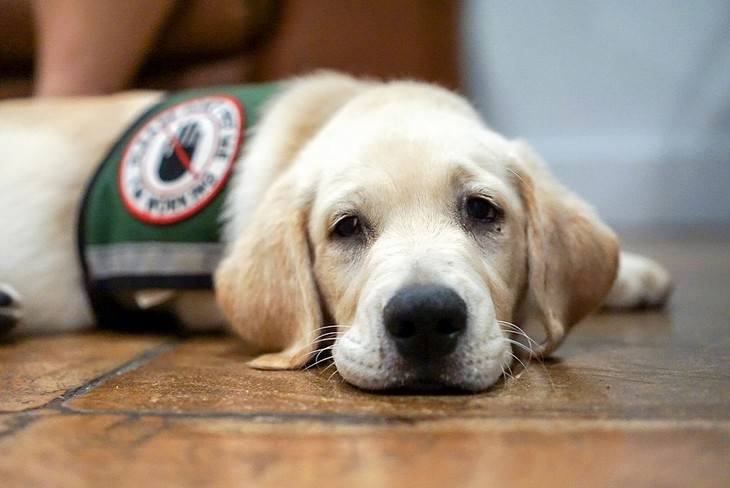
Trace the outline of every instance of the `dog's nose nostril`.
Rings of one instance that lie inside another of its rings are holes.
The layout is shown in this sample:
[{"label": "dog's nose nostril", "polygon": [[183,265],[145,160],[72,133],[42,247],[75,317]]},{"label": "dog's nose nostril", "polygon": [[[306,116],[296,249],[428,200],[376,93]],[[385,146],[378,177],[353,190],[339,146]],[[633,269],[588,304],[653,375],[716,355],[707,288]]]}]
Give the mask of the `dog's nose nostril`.
[{"label": "dog's nose nostril", "polygon": [[408,320],[404,320],[402,321],[396,321],[392,324],[392,328],[389,328],[389,331],[393,337],[400,339],[409,339],[416,335],[416,327],[414,323]]},{"label": "dog's nose nostril", "polygon": [[450,354],[456,347],[459,338],[466,329],[467,309],[465,302],[458,294],[448,287],[430,284],[431,285],[414,285],[403,288],[391,298],[384,310],[384,322],[386,330],[393,340],[402,356],[410,360],[424,363]]},{"label": "dog's nose nostril", "polygon": [[449,336],[447,335],[457,334],[463,331],[464,326],[460,322],[447,319],[442,319],[437,322],[436,327],[436,333],[440,335]]}]

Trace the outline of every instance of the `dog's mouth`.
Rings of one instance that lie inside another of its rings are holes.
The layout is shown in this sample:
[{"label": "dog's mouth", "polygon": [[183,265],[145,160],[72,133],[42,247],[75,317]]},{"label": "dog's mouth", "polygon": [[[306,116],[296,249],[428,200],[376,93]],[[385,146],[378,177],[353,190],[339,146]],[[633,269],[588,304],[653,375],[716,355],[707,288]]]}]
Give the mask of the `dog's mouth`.
[{"label": "dog's mouth", "polygon": [[364,390],[379,394],[398,396],[457,396],[474,394],[478,392],[471,390],[456,386],[442,384],[436,381],[423,380],[422,382],[417,382],[407,386],[394,387],[383,390]]},{"label": "dog's mouth", "polygon": [[431,370],[420,371],[416,374],[405,374],[402,383],[381,391],[395,394],[438,395],[449,395],[471,393],[475,392],[458,383],[444,378],[444,374],[442,370],[438,370],[435,368]]},{"label": "dog's mouth", "polygon": [[[390,384],[380,386],[368,385],[361,385],[348,381],[351,385],[364,391],[385,394],[413,394],[417,395],[426,394],[444,395],[474,393],[474,389],[459,385],[457,381],[451,380],[445,372],[453,368],[441,360],[436,364],[432,364],[425,366],[408,365],[406,361],[398,367],[397,378]],[[329,371],[334,361],[332,354],[332,348],[325,344],[320,346],[315,354],[313,354],[304,369],[319,368]]]},{"label": "dog's mouth", "polygon": [[[413,363],[401,357],[390,367],[381,369],[378,373],[368,376],[365,380],[345,374],[338,368],[337,372],[342,379],[352,386],[366,392],[389,395],[460,395],[477,393],[486,389],[489,385],[475,380],[458,368],[456,358],[449,356],[426,364],[422,362]],[[329,371],[334,360],[329,350],[317,353],[318,359],[311,364]],[[331,372],[328,377],[332,376]]]},{"label": "dog's mouth", "polygon": [[418,374],[409,373],[402,375],[391,384],[380,387],[376,387],[369,385],[360,386],[355,384],[352,385],[364,391],[378,394],[393,395],[432,395],[443,396],[473,394],[484,390],[484,388],[472,388],[460,382],[445,378],[443,372],[422,372]]}]

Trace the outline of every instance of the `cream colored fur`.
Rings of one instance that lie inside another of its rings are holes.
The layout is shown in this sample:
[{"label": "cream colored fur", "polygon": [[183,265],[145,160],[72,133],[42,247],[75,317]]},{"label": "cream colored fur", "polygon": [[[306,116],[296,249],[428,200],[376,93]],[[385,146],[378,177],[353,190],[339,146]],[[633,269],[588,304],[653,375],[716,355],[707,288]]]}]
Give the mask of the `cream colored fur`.
[{"label": "cream colored fur", "polygon": [[[336,74],[319,74],[294,80],[268,107],[237,169],[225,214],[228,251],[215,276],[217,300],[226,320],[238,334],[262,352],[251,364],[262,369],[299,368],[312,358],[324,339],[333,339],[332,356],[341,375],[352,384],[371,390],[411,385],[419,381],[411,365],[401,357],[383,329],[383,307],[398,289],[413,283],[438,283],[456,291],[468,307],[467,328],[457,347],[433,382],[478,391],[494,383],[511,364],[515,326],[543,330],[539,343],[528,344],[536,355],[548,354],[561,343],[570,327],[605,301],[616,308],[663,302],[671,285],[668,273],[650,259],[619,254],[616,238],[586,204],[555,181],[539,158],[523,142],[507,140],[489,129],[464,99],[443,89],[417,82],[378,83]],[[18,331],[74,329],[92,324],[76,261],[74,224],[81,192],[97,161],[133,116],[159,96],[154,93],[133,93],[112,97],[57,101],[31,100],[0,103],[0,144],[1,148],[0,209],[5,235],[0,244],[0,279],[19,294],[24,317]],[[190,327],[212,327],[223,321],[208,293],[162,295]],[[463,203],[471,195],[487,196],[504,214],[498,225],[473,230],[464,218]],[[332,234],[339,217],[353,213],[368,225],[366,238],[357,242],[338,239]]]}]

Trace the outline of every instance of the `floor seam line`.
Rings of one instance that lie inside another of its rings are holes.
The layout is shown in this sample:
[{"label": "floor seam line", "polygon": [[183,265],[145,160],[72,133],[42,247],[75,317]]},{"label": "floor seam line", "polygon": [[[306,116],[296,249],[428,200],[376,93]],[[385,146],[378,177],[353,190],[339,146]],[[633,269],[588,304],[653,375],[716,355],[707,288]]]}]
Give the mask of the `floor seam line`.
[{"label": "floor seam line", "polygon": [[6,429],[0,432],[0,439],[13,436],[19,433],[36,421],[37,421],[39,417],[32,414],[21,414],[16,416],[12,416],[9,421]]},{"label": "floor seam line", "polygon": [[51,400],[45,404],[34,409],[45,409],[64,410],[64,403],[74,398],[91,391],[113,377],[136,369],[166,352],[170,350],[175,346],[181,343],[181,339],[175,338],[164,342],[133,357],[120,365],[93,378],[78,386],[73,387],[67,390],[57,397]]}]

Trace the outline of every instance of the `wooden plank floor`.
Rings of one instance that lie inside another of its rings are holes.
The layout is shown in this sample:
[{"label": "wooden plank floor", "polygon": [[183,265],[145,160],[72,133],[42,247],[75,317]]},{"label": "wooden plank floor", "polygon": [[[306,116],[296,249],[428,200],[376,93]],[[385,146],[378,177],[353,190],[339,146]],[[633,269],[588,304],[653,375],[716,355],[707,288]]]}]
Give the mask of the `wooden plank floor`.
[{"label": "wooden plank floor", "polygon": [[667,311],[593,316],[577,327],[551,362],[531,364],[515,377],[477,395],[372,395],[347,386],[329,369],[301,372],[261,372],[247,369],[242,346],[224,335],[186,338],[118,334],[103,332],[20,339],[0,345],[0,486],[105,486],[318,486],[439,486],[574,486],[579,487],[614,486],[730,487],[730,233],[634,239],[635,247],[662,260],[675,274],[677,290]]}]

